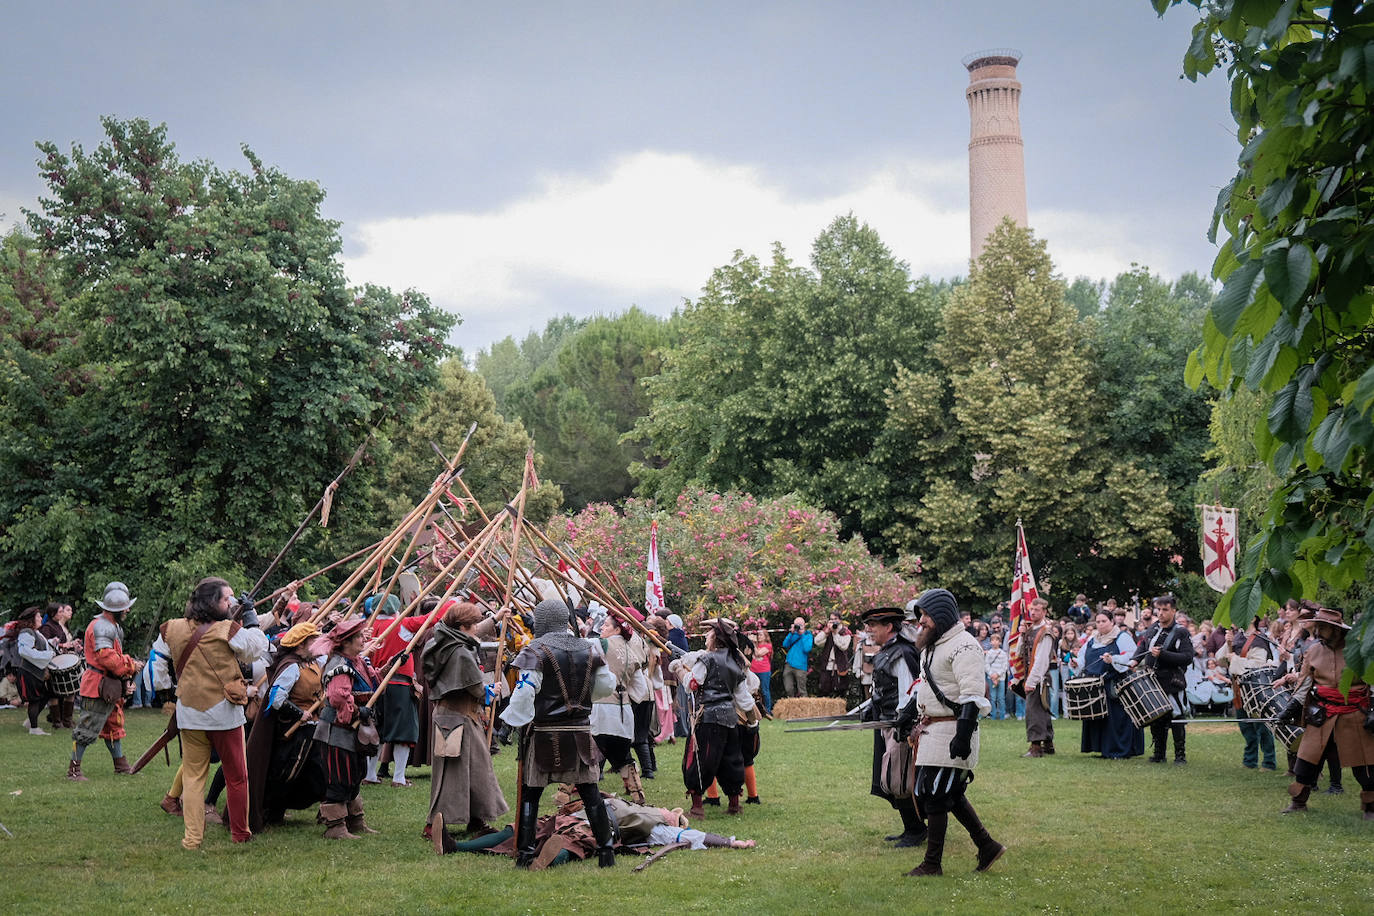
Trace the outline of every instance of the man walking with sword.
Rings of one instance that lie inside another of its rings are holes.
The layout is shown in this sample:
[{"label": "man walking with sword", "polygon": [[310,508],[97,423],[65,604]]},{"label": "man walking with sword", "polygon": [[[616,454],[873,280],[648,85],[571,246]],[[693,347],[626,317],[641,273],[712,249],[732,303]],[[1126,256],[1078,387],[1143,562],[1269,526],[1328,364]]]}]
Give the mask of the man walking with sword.
[{"label": "man walking with sword", "polygon": [[[878,607],[863,613],[862,618],[867,633],[880,648],[873,660],[873,693],[862,714],[862,721],[892,723],[897,719],[900,710],[914,699],[916,683],[919,679],[919,661],[916,646],[902,631],[905,614],[900,608]],[[890,779],[884,779],[885,772],[904,772],[909,769],[911,751],[904,741],[897,741],[892,727],[874,729],[871,794],[884,799],[899,813],[903,830],[885,838],[897,847],[915,847],[926,841],[927,830],[918,813],[910,786],[903,792],[895,792]],[[894,756],[906,759],[893,760]]]}]

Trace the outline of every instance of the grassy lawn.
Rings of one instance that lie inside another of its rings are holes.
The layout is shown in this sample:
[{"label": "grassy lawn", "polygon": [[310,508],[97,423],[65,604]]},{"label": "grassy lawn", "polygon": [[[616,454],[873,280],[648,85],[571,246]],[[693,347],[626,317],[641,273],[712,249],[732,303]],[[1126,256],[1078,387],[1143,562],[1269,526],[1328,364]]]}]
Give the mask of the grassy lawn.
[{"label": "grassy lawn", "polygon": [[[369,823],[383,833],[354,842],[325,842],[311,812],[294,812],[286,825],[234,847],[223,828],[209,828],[202,852],[180,849],[181,822],[157,808],[172,773],[159,760],[133,778],[114,776],[103,743],[86,753],[87,784],[64,780],[70,736],[29,737],[17,710],[0,711],[0,820],[15,836],[0,836],[4,868],[0,905],[5,912],[350,912],[613,913],[699,912],[814,913],[955,911],[962,913],[1227,911],[1369,913],[1374,907],[1373,825],[1358,816],[1358,787],[1347,771],[1345,796],[1314,795],[1309,815],[1280,817],[1287,780],[1280,774],[1240,768],[1241,738],[1233,725],[1190,726],[1189,767],[1091,759],[1077,753],[1078,724],[1058,721],[1058,756],[1023,761],[1024,733],[1017,721],[984,722],[983,764],[969,793],[985,822],[1010,851],[989,873],[975,876],[973,847],[952,819],[943,878],[918,881],[901,876],[920,860],[920,850],[890,850],[880,839],[898,823],[886,804],[868,795],[869,733],[786,735],[783,722],[765,723],[758,773],[763,804],[732,818],[709,808],[705,829],[758,839],[757,850],[678,851],[636,875],[632,856],[606,871],[587,861],[532,875],[515,870],[510,859],[477,855],[435,856],[419,834],[428,803],[428,769],[412,770],[416,788],[370,787],[364,791]],[[659,748],[660,777],[645,784],[651,803],[681,805],[680,744]],[[132,711],[125,745],[132,760],[156,737],[165,719],[157,711]],[[514,755],[499,755],[496,766],[508,799],[513,801]]]}]

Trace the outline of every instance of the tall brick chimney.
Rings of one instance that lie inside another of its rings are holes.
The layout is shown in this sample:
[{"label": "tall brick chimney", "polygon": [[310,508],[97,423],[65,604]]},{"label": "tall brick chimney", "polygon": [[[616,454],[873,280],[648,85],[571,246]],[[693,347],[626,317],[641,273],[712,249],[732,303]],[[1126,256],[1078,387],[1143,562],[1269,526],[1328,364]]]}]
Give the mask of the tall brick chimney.
[{"label": "tall brick chimney", "polygon": [[981,255],[987,237],[1004,217],[1011,217],[1018,225],[1027,225],[1023,146],[1019,123],[1019,103],[1021,85],[1016,78],[1016,67],[1021,57],[1020,52],[1012,49],[993,49],[968,55],[962,61],[971,76],[966,93],[970,114],[969,170],[971,257],[975,259]]}]

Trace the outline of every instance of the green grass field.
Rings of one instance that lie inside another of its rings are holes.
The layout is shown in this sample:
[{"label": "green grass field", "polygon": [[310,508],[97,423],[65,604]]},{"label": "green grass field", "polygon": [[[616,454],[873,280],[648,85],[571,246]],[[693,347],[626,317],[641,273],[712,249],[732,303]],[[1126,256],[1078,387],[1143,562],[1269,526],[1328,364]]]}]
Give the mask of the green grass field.
[{"label": "green grass field", "polygon": [[[703,828],[758,840],[756,850],[677,851],[638,875],[629,856],[607,871],[588,861],[533,874],[516,871],[510,859],[470,854],[437,857],[420,835],[428,800],[428,769],[411,769],[415,788],[368,787],[364,793],[369,823],[383,833],[354,842],[325,842],[311,812],[292,812],[287,824],[236,847],[222,828],[209,827],[203,851],[180,849],[181,822],[157,808],[172,776],[160,759],[134,778],[114,776],[102,743],[85,755],[86,784],[64,780],[70,736],[29,737],[18,710],[0,711],[0,820],[14,836],[0,835],[0,910],[17,913],[332,912],[606,913],[1094,912],[1374,912],[1374,823],[1360,820],[1355,781],[1346,773],[1346,795],[1315,794],[1307,816],[1280,816],[1287,780],[1279,774],[1240,768],[1241,740],[1234,725],[1192,725],[1188,767],[1092,759],[1078,754],[1078,724],[1058,721],[1058,756],[1024,761],[1023,729],[1017,721],[984,722],[982,764],[969,794],[992,833],[1010,849],[989,874],[973,874],[974,849],[952,819],[943,879],[904,879],[922,851],[888,849],[880,838],[897,824],[890,807],[868,795],[869,733],[783,734],[784,722],[765,723],[758,773],[763,806],[748,806],[738,818],[710,808]],[[680,744],[659,748],[660,777],[645,784],[651,804],[681,805]],[[129,713],[128,757],[136,757],[159,733],[165,718],[154,710]],[[508,751],[496,759],[508,800],[513,800],[514,760]]]}]

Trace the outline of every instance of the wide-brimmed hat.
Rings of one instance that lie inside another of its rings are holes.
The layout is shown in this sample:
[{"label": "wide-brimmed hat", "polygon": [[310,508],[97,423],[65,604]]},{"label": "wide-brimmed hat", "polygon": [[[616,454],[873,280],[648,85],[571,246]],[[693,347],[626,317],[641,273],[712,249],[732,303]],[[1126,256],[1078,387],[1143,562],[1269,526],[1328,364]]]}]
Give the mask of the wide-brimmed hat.
[{"label": "wide-brimmed hat", "polygon": [[103,598],[95,603],[107,612],[122,613],[132,607],[137,599],[131,597],[127,586],[121,582],[116,581],[108,583],[105,588]]},{"label": "wide-brimmed hat", "polygon": [[1324,624],[1348,631],[1352,628],[1344,622],[1343,613],[1340,609],[1318,607],[1308,621],[1313,624]]},{"label": "wide-brimmed hat", "polygon": [[358,617],[341,622],[334,627],[327,635],[336,646],[341,646],[354,636],[362,632],[366,624],[366,618]]},{"label": "wide-brimmed hat", "polygon": [[906,617],[906,611],[901,608],[891,607],[876,607],[865,611],[861,614],[861,619],[864,624],[876,623],[875,624],[887,623],[895,626],[901,624]]}]

